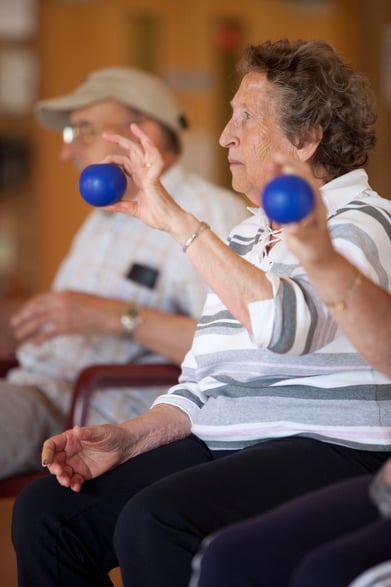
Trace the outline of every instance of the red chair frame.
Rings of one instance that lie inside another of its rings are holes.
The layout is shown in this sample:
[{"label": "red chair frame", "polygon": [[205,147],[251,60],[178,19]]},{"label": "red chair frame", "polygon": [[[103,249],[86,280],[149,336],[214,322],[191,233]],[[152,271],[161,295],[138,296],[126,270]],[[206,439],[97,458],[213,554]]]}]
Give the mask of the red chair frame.
[{"label": "red chair frame", "polygon": [[[91,396],[96,390],[111,387],[145,387],[157,385],[172,385],[177,383],[180,372],[180,368],[176,365],[170,364],[105,364],[90,366],[81,371],[74,385],[71,405],[66,424],[66,429],[71,428],[76,424],[83,426],[87,422],[88,410]],[[41,472],[31,473],[4,479],[0,479],[0,498],[13,498],[28,484],[32,481],[47,474],[46,469]],[[15,366],[16,362],[10,360],[9,367]],[[0,373],[2,365],[0,360]],[[76,422],[76,413],[78,414]]]}]

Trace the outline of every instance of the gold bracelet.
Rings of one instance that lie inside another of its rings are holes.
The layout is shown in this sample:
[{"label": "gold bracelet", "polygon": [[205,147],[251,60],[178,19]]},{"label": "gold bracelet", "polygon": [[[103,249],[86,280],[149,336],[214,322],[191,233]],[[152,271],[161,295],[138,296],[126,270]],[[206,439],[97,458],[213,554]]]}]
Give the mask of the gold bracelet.
[{"label": "gold bracelet", "polygon": [[341,301],[331,303],[325,302],[326,306],[331,309],[339,312],[345,309],[348,302],[362,282],[362,276],[361,272],[357,270],[354,280],[351,286],[346,290],[345,295]]},{"label": "gold bracelet", "polygon": [[196,231],[192,233],[188,239],[187,239],[182,248],[185,253],[189,247],[200,234],[207,229],[210,229],[210,226],[205,222],[200,222],[200,223]]}]

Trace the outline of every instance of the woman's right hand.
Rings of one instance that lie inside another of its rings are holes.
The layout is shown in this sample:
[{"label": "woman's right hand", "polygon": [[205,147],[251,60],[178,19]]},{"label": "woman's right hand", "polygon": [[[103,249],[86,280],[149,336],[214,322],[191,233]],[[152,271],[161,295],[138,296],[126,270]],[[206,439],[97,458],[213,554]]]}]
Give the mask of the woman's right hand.
[{"label": "woman's right hand", "polygon": [[84,482],[102,474],[124,462],[129,458],[126,452],[126,448],[130,442],[124,427],[107,424],[97,426],[75,427],[60,434],[52,437],[45,441],[42,450],[42,465],[48,468],[51,474],[55,475],[59,483],[65,487],[70,487],[74,492],[79,492]]},{"label": "woman's right hand", "polygon": [[115,144],[124,150],[124,155],[110,155],[105,158],[104,162],[117,164],[123,169],[138,189],[136,197],[130,200],[124,198],[115,204],[103,208],[109,211],[124,213],[138,218],[153,228],[173,233],[180,222],[180,217],[188,215],[175,201],[165,189],[161,183],[160,178],[163,168],[163,161],[159,151],[148,137],[136,124],[131,124],[131,130],[137,141],[120,135],[104,133],[104,138],[108,141]]}]

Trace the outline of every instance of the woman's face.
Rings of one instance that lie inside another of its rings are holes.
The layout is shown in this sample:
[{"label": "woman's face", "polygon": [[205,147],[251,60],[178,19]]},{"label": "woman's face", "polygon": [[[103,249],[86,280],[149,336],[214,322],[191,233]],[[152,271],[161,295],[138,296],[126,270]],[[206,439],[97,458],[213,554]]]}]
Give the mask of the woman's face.
[{"label": "woman's face", "polygon": [[267,180],[268,167],[277,153],[297,158],[298,156],[295,148],[278,125],[277,118],[274,111],[274,85],[266,79],[266,74],[257,72],[250,72],[244,76],[240,86],[232,101],[232,116],[223,131],[220,138],[220,145],[228,149],[228,159],[232,175],[232,185],[235,190],[246,195],[256,205],[260,205],[260,195]]}]

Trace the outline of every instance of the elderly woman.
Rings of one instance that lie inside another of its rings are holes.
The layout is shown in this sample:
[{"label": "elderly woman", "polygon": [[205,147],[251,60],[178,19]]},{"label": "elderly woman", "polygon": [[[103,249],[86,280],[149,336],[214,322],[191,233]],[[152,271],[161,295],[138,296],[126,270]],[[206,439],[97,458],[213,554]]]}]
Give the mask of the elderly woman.
[{"label": "elderly woman", "polygon": [[[214,587],[219,584],[228,587],[287,587],[368,587],[385,587],[391,583],[391,458],[376,475],[366,475],[339,482],[291,501],[261,516],[235,524],[206,539],[193,562],[194,571],[190,587]],[[334,291],[342,296],[347,283],[359,274],[359,286],[350,289],[345,309],[332,308],[335,319],[361,354],[372,364],[385,373],[391,376],[391,295],[364,276],[344,257],[334,249],[328,230],[326,212],[320,193],[314,186],[316,201],[314,211],[302,221],[285,227],[284,234],[287,245],[300,261],[321,297],[327,299]],[[276,169],[302,174],[312,181],[306,166],[287,160],[276,165]]]},{"label": "elderly woman", "polygon": [[108,425],[73,429],[44,442],[42,460],[54,476],[30,485],[16,502],[13,524],[14,543],[17,552],[20,587],[42,585],[107,586],[109,570],[119,564],[126,587],[183,587],[190,579],[192,558],[204,537],[227,525],[267,511],[281,503],[332,482],[377,470],[390,453],[391,437],[389,422],[391,380],[369,366],[338,328],[328,307],[347,305],[359,284],[349,282],[342,296],[321,301],[297,258],[286,248],[282,227],[271,224],[261,208],[256,207],[276,155],[309,164],[313,181],[321,190],[328,209],[330,231],[336,248],[375,282],[388,288],[391,272],[390,221],[391,203],[372,192],[362,167],[375,140],[373,127],[375,115],[366,81],[346,66],[325,42],[283,41],[250,47],[246,54],[241,84],[232,101],[232,115],[219,140],[227,150],[234,188],[254,202],[253,216],[235,229],[224,245],[202,220],[178,207],[158,180],[161,164],[159,152],[136,125],[131,126],[135,141],[112,135],[106,138],[123,147],[124,155],[109,159],[122,166],[139,189],[135,199],[118,203],[110,209],[135,216],[144,222],[172,235],[211,288],[190,351],[185,359],[179,383],[155,401],[150,411],[116,426]]}]

